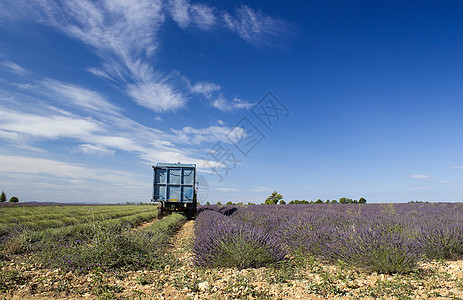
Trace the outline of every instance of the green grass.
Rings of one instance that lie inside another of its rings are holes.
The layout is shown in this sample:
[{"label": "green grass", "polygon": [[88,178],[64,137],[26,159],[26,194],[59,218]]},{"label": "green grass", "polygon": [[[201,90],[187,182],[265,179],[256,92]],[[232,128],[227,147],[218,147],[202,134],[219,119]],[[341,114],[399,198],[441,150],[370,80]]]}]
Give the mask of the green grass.
[{"label": "green grass", "polygon": [[131,223],[131,225],[136,225],[142,222],[156,217],[156,208],[152,205],[119,205],[97,206],[84,205],[80,206],[65,206],[51,205],[49,206],[26,206],[0,207],[0,237],[19,231],[28,230],[38,231],[50,228],[58,228],[99,221],[118,219]]},{"label": "green grass", "polygon": [[[128,228],[132,228],[137,226],[144,222],[157,218],[157,210],[155,206],[151,205],[110,205],[106,206],[50,206],[28,207],[0,207],[0,237],[3,236],[3,242],[0,246],[0,248],[4,254],[18,254],[38,251],[49,243],[83,241],[91,239],[96,228],[100,228],[104,224],[104,226],[112,226]],[[11,223],[5,223],[5,220],[15,220]]]},{"label": "green grass", "polygon": [[106,222],[91,227],[91,231],[84,240],[76,239],[65,241],[61,240],[42,244],[40,251],[37,256],[40,262],[48,267],[86,273],[96,269],[109,270],[124,270],[157,269],[167,264],[173,259],[166,252],[169,239],[186,220],[183,215],[173,214],[155,223],[149,228],[143,230],[135,231],[130,227],[122,224],[116,225]]}]

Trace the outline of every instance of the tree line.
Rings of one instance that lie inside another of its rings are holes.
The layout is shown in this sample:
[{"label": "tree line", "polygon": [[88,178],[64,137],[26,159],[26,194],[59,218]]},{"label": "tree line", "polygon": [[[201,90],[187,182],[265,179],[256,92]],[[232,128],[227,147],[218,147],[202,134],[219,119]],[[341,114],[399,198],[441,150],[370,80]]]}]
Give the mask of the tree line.
[{"label": "tree line", "polygon": [[292,200],[287,203],[283,200],[283,196],[276,191],[275,191],[265,200],[264,204],[270,205],[279,204],[324,204],[322,203],[329,204],[364,204],[367,202],[365,198],[362,197],[357,200],[345,197],[343,197],[338,200],[328,200],[324,201],[320,199],[316,200],[317,201],[297,200]]},{"label": "tree line", "polygon": [[[345,197],[343,197],[338,200],[328,200],[324,201],[320,199],[315,201],[299,200],[292,200],[287,203],[283,200],[283,196],[276,191],[274,191],[265,201],[263,204],[268,205],[273,205],[278,204],[282,205],[287,204],[364,204],[368,201],[362,197],[357,200]],[[230,201],[224,205],[245,205],[242,202],[238,203],[233,203]],[[249,202],[247,205],[254,205],[254,203]],[[209,201],[205,205],[211,205]],[[219,202],[217,202],[217,205],[223,205]]]},{"label": "tree line", "polygon": [[[0,202],[7,202],[7,197],[4,191],[2,191],[2,193],[0,195]],[[9,202],[14,203],[20,202],[19,201],[18,197],[14,196],[10,198]]]}]

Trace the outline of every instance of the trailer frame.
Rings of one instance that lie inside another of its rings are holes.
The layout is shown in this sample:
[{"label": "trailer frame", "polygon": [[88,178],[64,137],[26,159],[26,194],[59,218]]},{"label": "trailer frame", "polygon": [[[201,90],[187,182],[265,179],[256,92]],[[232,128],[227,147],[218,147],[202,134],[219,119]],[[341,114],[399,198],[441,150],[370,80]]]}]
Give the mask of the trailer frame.
[{"label": "trailer frame", "polygon": [[175,212],[182,213],[190,220],[196,216],[197,208],[196,177],[196,164],[183,164],[179,163],[159,163],[155,166],[153,166],[154,175],[153,186],[153,193],[152,202],[157,202],[158,219]]}]

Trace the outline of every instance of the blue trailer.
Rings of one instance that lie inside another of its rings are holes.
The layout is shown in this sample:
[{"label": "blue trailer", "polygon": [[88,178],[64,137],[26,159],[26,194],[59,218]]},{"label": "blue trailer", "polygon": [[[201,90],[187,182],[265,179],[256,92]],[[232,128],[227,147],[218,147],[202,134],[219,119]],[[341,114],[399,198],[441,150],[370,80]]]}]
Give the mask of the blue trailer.
[{"label": "blue trailer", "polygon": [[157,202],[158,216],[159,219],[168,214],[175,212],[184,213],[188,219],[192,219],[196,214],[197,207],[196,186],[196,164],[166,163],[159,163],[155,166],[153,166],[154,174],[153,197],[151,202]]}]

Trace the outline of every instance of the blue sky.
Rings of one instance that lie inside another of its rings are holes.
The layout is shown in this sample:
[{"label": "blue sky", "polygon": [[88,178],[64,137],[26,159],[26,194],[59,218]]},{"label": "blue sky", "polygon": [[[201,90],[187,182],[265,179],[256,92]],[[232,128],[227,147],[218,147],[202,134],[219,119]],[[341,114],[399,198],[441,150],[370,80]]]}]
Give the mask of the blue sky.
[{"label": "blue sky", "polygon": [[287,200],[300,199],[312,200],[365,197],[369,202],[460,201],[463,193],[463,102],[463,22],[461,1],[419,1],[206,1],[202,2],[138,0],[124,1],[7,1],[0,2],[0,189],[25,201],[83,202],[111,203],[149,201],[152,191],[152,165],[161,162],[197,163],[200,185],[207,187],[208,192],[201,192],[202,202],[262,202],[275,189]]}]

